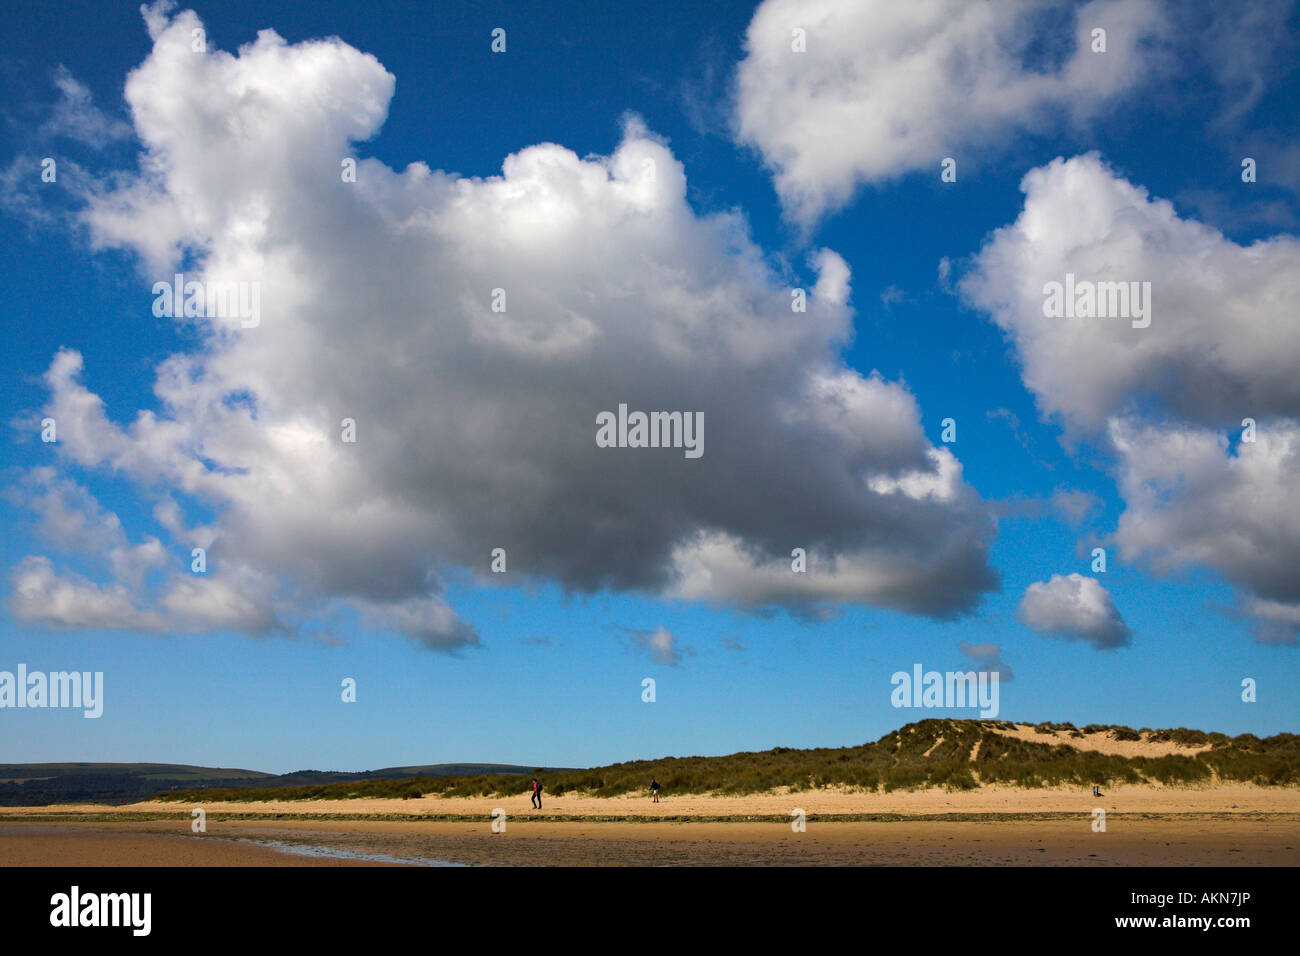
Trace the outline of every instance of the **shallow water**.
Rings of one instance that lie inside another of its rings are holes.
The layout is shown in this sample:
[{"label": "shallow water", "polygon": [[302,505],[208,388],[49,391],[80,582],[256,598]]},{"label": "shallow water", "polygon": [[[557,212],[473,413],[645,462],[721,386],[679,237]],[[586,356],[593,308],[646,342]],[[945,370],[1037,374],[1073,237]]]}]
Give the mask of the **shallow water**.
[{"label": "shallow water", "polygon": [[242,838],[242,842],[246,842],[268,847],[290,854],[313,857],[335,858],[417,866],[444,867],[462,867],[468,864],[417,856],[403,857],[377,853],[365,853],[324,845],[291,843],[286,841],[248,838]]}]

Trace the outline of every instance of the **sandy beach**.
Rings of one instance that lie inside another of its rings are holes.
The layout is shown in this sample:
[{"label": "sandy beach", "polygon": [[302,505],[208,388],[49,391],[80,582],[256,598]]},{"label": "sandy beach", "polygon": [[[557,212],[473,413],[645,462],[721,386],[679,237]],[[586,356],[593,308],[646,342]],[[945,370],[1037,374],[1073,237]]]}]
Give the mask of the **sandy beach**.
[{"label": "sandy beach", "polygon": [[0,823],[0,866],[208,866],[381,865],[385,863],[497,865],[935,865],[978,866],[1235,865],[1300,866],[1300,823],[1296,820],[1119,819],[1108,823],[1107,833],[1093,833],[1088,820],[1039,821],[811,823],[799,834],[783,823],[508,821],[505,833],[493,833],[489,823],[389,821],[248,821],[211,823],[205,835],[191,835],[184,821],[142,821],[92,825]]},{"label": "sandy beach", "polygon": [[[644,795],[603,799],[586,796],[547,797],[542,812],[530,809],[526,795],[508,798],[425,798],[406,800],[281,801],[207,804],[207,833],[190,833],[191,804],[151,801],[118,807],[87,805],[0,809],[0,865],[378,865],[384,863],[498,865],[1102,865],[1300,865],[1300,789],[1228,785],[1199,788],[1141,786],[1108,788],[1100,800],[1075,788],[1031,790],[993,786],[965,792],[929,790],[882,793],[825,790],[740,796],[670,795],[656,806]],[[795,833],[790,824],[795,808],[806,814],[806,831]],[[505,833],[492,832],[492,812],[505,809]],[[1094,808],[1106,810],[1106,832],[1093,831]]]},{"label": "sandy beach", "polygon": [[1248,784],[1222,784],[1202,787],[1137,785],[1106,787],[1102,798],[1094,798],[1086,788],[1023,788],[989,785],[966,791],[931,789],[885,793],[831,788],[729,796],[706,794],[666,794],[658,805],[643,794],[603,798],[575,794],[545,795],[542,812],[530,809],[528,795],[461,798],[430,795],[413,799],[366,799],[188,803],[148,801],[122,806],[74,805],[28,808],[0,808],[0,817],[47,816],[66,818],[80,814],[110,814],[116,817],[167,814],[188,816],[194,807],[202,807],[209,815],[234,816],[286,815],[488,819],[496,808],[503,808],[510,818],[637,820],[714,819],[788,819],[796,807],[811,817],[843,817],[1000,814],[1090,814],[1097,807],[1109,814],[1300,814],[1300,787],[1261,787]]}]

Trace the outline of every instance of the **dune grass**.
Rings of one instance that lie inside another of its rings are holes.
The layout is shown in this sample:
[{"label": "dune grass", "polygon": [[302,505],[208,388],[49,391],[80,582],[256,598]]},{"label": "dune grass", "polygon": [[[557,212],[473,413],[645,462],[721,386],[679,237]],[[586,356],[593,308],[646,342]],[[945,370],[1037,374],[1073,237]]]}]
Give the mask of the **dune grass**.
[{"label": "dune grass", "polygon": [[[1041,724],[1044,741],[1025,741],[992,732],[1015,726],[1001,721],[930,719],[907,725],[869,744],[842,748],[793,749],[784,747],[712,757],[675,757],[624,762],[592,769],[545,773],[544,780],[547,794],[581,793],[598,797],[611,797],[645,790],[654,776],[668,792],[743,795],[785,788],[797,791],[836,786],[882,792],[938,786],[963,791],[987,782],[1027,787],[1128,783],[1197,784],[1213,779],[1269,785],[1300,784],[1300,736],[1285,733],[1263,739],[1248,734],[1235,738],[1189,730],[1145,731],[1155,740],[1211,747],[1195,756],[1127,757],[1080,750],[1069,743],[1080,731],[1068,724]],[[170,801],[336,800],[354,798],[416,798],[430,794],[454,797],[502,796],[524,793],[530,784],[529,776],[486,774],[470,776],[357,781],[297,787],[196,789],[173,791],[157,798]],[[1103,732],[1115,740],[1138,740],[1144,733],[1120,726],[1088,725],[1083,733]]]}]

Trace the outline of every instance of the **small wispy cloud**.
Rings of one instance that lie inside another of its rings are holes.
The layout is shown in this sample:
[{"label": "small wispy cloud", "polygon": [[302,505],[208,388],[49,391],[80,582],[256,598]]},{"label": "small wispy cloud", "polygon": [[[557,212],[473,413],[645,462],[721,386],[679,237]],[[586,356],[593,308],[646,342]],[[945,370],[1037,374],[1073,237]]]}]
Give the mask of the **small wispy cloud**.
[{"label": "small wispy cloud", "polygon": [[1015,678],[1011,669],[1002,659],[1002,647],[995,643],[983,643],[975,644],[962,640],[958,646],[960,651],[967,657],[987,670],[997,672],[1001,683],[1011,682]]},{"label": "small wispy cloud", "polygon": [[41,126],[41,134],[48,136],[62,136],[99,150],[112,143],[131,138],[134,134],[131,124],[113,116],[94,105],[91,92],[61,63],[55,70],[53,81],[61,96],[52,109],[49,119]]},{"label": "small wispy cloud", "polygon": [[691,648],[682,646],[674,635],[664,627],[659,627],[652,630],[621,628],[628,640],[639,650],[647,653],[655,663],[665,666],[679,666],[684,656],[693,653]]}]

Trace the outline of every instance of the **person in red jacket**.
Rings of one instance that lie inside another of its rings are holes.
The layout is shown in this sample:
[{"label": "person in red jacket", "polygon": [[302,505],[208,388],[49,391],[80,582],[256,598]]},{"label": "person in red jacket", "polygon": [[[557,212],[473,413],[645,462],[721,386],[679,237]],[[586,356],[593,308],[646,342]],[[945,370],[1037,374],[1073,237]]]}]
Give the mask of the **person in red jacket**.
[{"label": "person in red jacket", "polygon": [[543,786],[535,776],[532,781],[532,790],[531,803],[533,807],[540,809],[542,806],[541,794],[542,795]]}]

